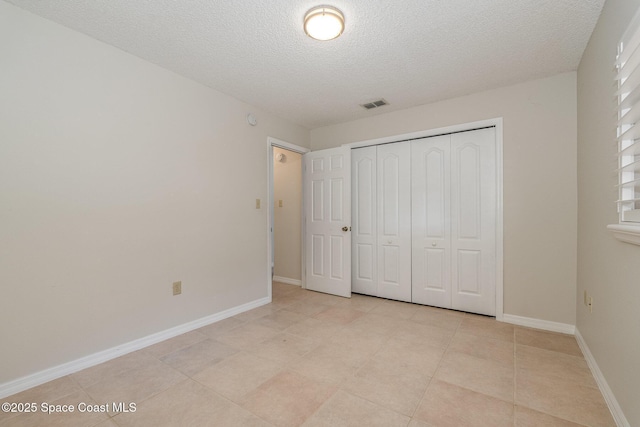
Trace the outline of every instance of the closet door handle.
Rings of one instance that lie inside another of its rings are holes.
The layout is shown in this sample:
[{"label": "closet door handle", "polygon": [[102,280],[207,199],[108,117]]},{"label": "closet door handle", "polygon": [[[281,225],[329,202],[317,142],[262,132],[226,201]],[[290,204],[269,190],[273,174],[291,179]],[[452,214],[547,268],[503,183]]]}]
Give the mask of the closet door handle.
[{"label": "closet door handle", "polygon": [[432,247],[436,247],[437,245],[437,243],[433,242],[432,245]]},{"label": "closet door handle", "polygon": [[349,231],[349,227],[345,226],[343,228],[342,226],[342,231],[346,232]]}]

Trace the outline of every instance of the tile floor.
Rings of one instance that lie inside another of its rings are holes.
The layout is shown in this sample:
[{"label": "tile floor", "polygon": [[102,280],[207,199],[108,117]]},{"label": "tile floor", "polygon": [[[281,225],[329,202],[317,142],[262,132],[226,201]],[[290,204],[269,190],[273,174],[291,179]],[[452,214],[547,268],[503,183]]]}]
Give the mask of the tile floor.
[{"label": "tile floor", "polygon": [[0,414],[0,426],[154,426],[424,426],[546,426],[616,426],[573,336],[516,327],[486,317],[357,295],[347,299],[304,290],[294,286],[274,283],[272,303],[18,394],[1,401],[101,405],[117,402],[136,403],[136,412],[125,412],[109,406],[109,412],[77,412],[69,414]]}]

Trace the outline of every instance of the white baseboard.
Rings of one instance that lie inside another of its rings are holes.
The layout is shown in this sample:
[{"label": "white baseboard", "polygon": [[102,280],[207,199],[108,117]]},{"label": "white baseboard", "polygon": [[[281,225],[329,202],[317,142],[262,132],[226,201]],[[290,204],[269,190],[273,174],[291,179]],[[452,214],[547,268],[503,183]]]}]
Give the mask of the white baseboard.
[{"label": "white baseboard", "polygon": [[278,282],[286,284],[296,285],[297,286],[301,286],[302,284],[301,280],[288,278],[279,276],[273,276],[273,280],[274,282]]},{"label": "white baseboard", "polygon": [[575,335],[579,346],[602,394],[613,417],[615,422],[618,427],[631,427],[625,416],[618,402],[608,384],[604,376],[584,339],[576,327]]},{"label": "white baseboard", "polygon": [[44,383],[96,365],[165,340],[202,327],[269,303],[271,299],[267,297],[238,306],[156,333],[90,355],[16,379],[0,385],[0,398],[4,398]]},{"label": "white baseboard", "polygon": [[563,333],[573,335],[575,334],[575,326],[573,325],[531,318],[508,314],[504,314],[502,321],[520,326],[534,328],[549,331]]}]

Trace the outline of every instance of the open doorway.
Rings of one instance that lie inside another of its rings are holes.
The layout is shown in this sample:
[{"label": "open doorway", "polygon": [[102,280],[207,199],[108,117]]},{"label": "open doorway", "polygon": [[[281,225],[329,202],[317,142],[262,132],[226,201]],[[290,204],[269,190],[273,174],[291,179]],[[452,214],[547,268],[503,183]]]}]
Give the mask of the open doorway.
[{"label": "open doorway", "polygon": [[269,230],[270,234],[269,249],[269,298],[271,294],[273,281],[295,285],[304,287],[304,277],[303,212],[303,199],[302,156],[308,149],[271,138],[268,140],[269,178]]},{"label": "open doorway", "polygon": [[273,281],[300,286],[302,282],[302,154],[278,147],[273,147],[273,154],[274,190],[273,195],[274,205],[273,226],[274,247]]}]

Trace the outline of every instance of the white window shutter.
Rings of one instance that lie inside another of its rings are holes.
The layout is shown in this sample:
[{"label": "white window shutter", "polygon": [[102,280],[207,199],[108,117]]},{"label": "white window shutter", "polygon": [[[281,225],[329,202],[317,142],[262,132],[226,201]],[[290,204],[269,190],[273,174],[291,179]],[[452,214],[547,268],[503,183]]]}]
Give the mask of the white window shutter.
[{"label": "white window shutter", "polygon": [[617,82],[618,116],[618,159],[619,191],[618,210],[620,214],[620,222],[640,223],[640,14],[633,21],[625,33],[619,45],[616,66],[618,73],[616,78]]}]

